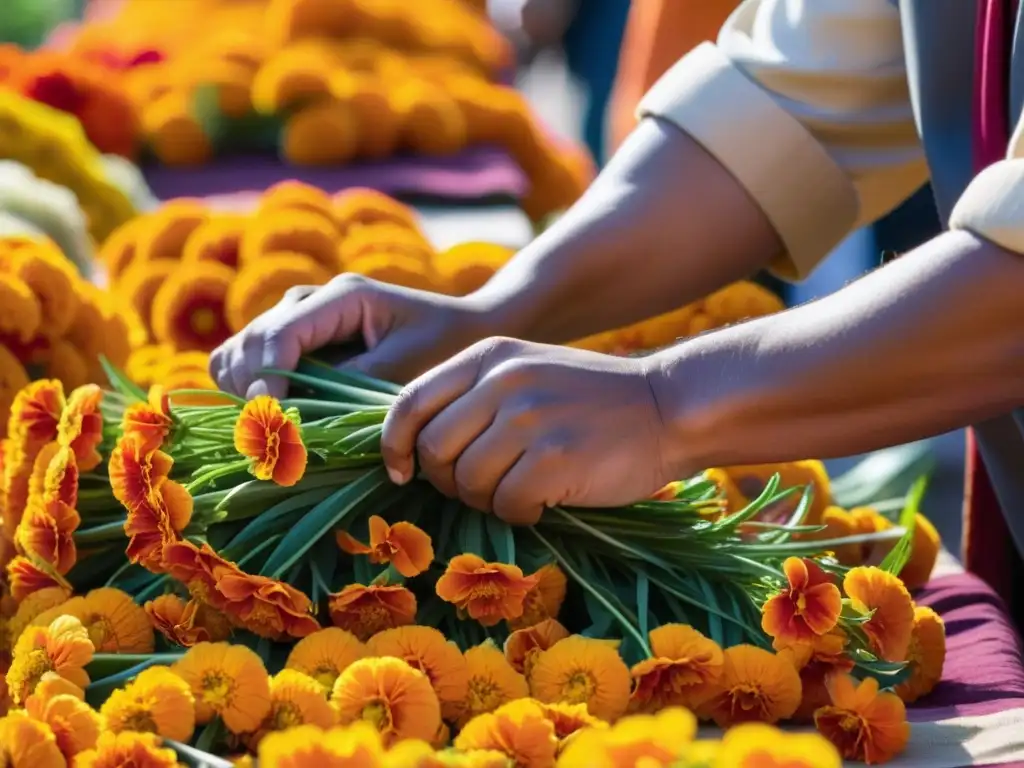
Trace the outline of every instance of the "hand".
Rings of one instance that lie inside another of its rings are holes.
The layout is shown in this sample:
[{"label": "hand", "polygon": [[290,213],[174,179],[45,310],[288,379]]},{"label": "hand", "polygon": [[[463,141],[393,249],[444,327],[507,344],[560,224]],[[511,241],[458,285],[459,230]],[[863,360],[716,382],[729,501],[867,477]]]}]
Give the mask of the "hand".
[{"label": "hand", "polygon": [[467,300],[379,283],[354,274],[344,274],[321,287],[297,286],[290,289],[280,302],[214,351],[209,362],[211,375],[221,389],[249,399],[263,393],[284,398],[288,383],[280,377],[261,374],[266,369],[293,370],[301,357],[328,345],[361,336],[369,351],[348,361],[345,366],[390,381],[404,382],[486,335],[483,312]]},{"label": "hand", "polygon": [[675,477],[666,457],[667,435],[643,360],[612,357],[575,349],[497,338],[480,342],[406,386],[386,418],[381,449],[392,480],[401,483],[411,480],[416,454],[421,472],[445,494],[515,524],[536,524],[544,508],[558,505],[600,507],[616,506],[647,498]]}]

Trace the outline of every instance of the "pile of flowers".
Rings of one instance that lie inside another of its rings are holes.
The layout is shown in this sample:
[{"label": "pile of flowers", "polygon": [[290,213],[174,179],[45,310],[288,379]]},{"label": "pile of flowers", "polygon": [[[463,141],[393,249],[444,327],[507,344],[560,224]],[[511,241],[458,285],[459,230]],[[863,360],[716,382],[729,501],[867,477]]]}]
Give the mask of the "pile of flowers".
[{"label": "pile of flowers", "polygon": [[88,383],[107,380],[100,364],[101,357],[124,363],[129,356],[134,320],[111,301],[109,297],[86,281],[52,241],[23,236],[0,236],[0,411],[1,437],[6,429],[8,414],[18,392],[36,378],[54,378],[70,390]]},{"label": "pile of flowers", "polygon": [[[86,385],[66,394],[58,381],[36,381],[17,394],[3,448],[2,500],[6,538],[5,681],[14,711],[2,722],[3,743],[95,764],[118,750],[134,751],[161,766],[201,753],[257,756],[264,767],[359,754],[367,765],[618,765],[621,754],[648,755],[651,765],[838,765],[838,755],[877,764],[901,752],[909,736],[904,704],[928,693],[940,678],[945,649],[943,622],[932,610],[916,605],[900,574],[930,572],[938,548],[917,510],[920,483],[901,505],[849,511],[836,507],[820,463],[720,469],[670,485],[650,501],[614,510],[552,509],[533,528],[516,528],[444,498],[425,483],[391,486],[379,457],[380,426],[398,388],[307,361],[292,374],[292,399],[241,401],[222,393],[217,404],[193,405],[194,390],[143,392],[110,366],[111,390]],[[692,740],[698,718],[725,728],[756,721],[714,743]],[[766,728],[788,720],[813,722],[822,738],[782,736]],[[782,477],[800,484],[782,490]]]},{"label": "pile of flowers", "polygon": [[64,113],[5,88],[3,81],[4,62],[0,51],[0,159],[14,160],[31,169],[38,176],[68,189],[74,193],[87,221],[89,232],[96,242],[101,242],[115,229],[133,217],[137,211],[128,195],[109,178],[100,155],[83,133],[81,123]]}]

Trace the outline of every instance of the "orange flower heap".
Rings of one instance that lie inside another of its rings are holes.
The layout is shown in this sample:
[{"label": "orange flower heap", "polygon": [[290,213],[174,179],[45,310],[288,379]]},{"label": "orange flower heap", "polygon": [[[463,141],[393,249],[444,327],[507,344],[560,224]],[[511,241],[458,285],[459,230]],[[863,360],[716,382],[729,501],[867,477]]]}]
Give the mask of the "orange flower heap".
[{"label": "orange flower heap", "polygon": [[849,675],[837,674],[828,681],[832,701],[831,705],[823,707],[815,713],[815,724],[819,732],[838,748],[843,758],[877,764],[890,760],[903,751],[909,739],[910,730],[903,702],[893,693],[879,691],[878,681],[870,677],[857,684]]},{"label": "orange flower heap", "polygon": [[769,636],[789,643],[809,640],[827,633],[836,625],[842,608],[842,597],[839,589],[816,562],[791,556],[784,563],[783,567],[789,586],[767,600],[763,606],[762,627]]},{"label": "orange flower heap", "polygon": [[400,574],[407,578],[415,577],[427,569],[433,560],[434,553],[430,537],[421,529],[412,523],[401,521],[390,526],[381,516],[374,515],[369,518],[370,545],[363,544],[344,531],[337,532],[337,541],[340,548],[347,553],[355,555],[368,555],[373,563],[391,563]]},{"label": "orange flower heap", "polygon": [[630,670],[635,684],[630,702],[634,709],[651,712],[660,710],[668,706],[682,706],[694,710],[713,692],[723,673],[724,656],[720,646],[690,626],[678,624],[667,624],[650,632],[650,641],[653,657],[639,662]]},{"label": "orange flower heap", "polygon": [[250,400],[244,407],[235,426],[234,437],[235,449],[241,454],[253,460],[252,471],[259,480],[272,480],[279,485],[292,486],[301,479],[305,471],[307,455],[296,416],[284,412],[276,399],[263,395]]},{"label": "orange flower heap", "polygon": [[475,554],[463,554],[451,559],[445,572],[438,580],[436,586],[436,594],[485,626],[492,626],[503,620],[514,620],[523,615],[525,596],[539,582],[537,575],[526,577],[518,567],[500,563],[488,563]]}]

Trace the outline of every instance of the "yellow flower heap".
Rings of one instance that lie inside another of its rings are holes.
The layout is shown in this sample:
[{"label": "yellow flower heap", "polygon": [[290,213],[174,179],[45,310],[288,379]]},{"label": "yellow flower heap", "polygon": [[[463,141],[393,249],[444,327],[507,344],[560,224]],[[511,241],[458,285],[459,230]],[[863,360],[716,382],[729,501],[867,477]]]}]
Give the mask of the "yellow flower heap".
[{"label": "yellow flower heap", "polygon": [[[941,676],[945,639],[940,617],[914,601],[898,574],[917,559],[917,572],[929,570],[935,553],[919,548],[915,525],[918,486],[896,518],[832,506],[828,480],[815,463],[717,470],[671,485],[651,500],[615,510],[550,509],[536,527],[517,529],[444,498],[424,482],[392,487],[379,460],[380,427],[397,387],[306,361],[292,375],[292,399],[217,397],[217,404],[194,405],[195,390],[139,389],[110,366],[111,390],[88,386],[66,393],[57,381],[41,380],[19,392],[12,410],[0,489],[8,534],[3,637],[5,682],[14,710],[0,724],[7,761],[17,765],[42,752],[91,764],[130,754],[143,764],[174,764],[172,749],[258,756],[261,765],[329,764],[352,757],[367,765],[621,765],[627,758],[665,766],[784,765],[831,768],[843,757],[877,763],[901,753],[910,735],[903,704],[929,692]],[[883,520],[866,533],[837,534],[826,520],[835,512]],[[843,563],[833,554],[858,547],[880,548],[878,566]],[[821,736],[783,737],[770,726],[789,720],[813,722]],[[694,740],[698,719],[733,729],[720,741]],[[71,714],[81,722],[80,738],[63,737]],[[736,508],[726,483],[754,497]],[[829,504],[814,510],[817,490]]]}]

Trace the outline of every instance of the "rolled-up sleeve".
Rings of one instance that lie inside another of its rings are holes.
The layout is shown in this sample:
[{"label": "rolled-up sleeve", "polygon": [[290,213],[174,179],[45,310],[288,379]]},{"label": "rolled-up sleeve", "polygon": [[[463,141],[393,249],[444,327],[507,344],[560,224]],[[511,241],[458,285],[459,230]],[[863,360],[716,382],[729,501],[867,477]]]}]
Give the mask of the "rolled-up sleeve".
[{"label": "rolled-up sleeve", "polygon": [[909,99],[898,10],[890,0],[746,0],[726,22],[716,44],[703,44],[682,59],[654,85],[639,105],[639,117],[655,116],[673,122],[719,160],[746,189],[775,227],[786,249],[771,265],[780,276],[798,279],[807,275],[850,231],[889,212],[927,181],[927,171]]}]

